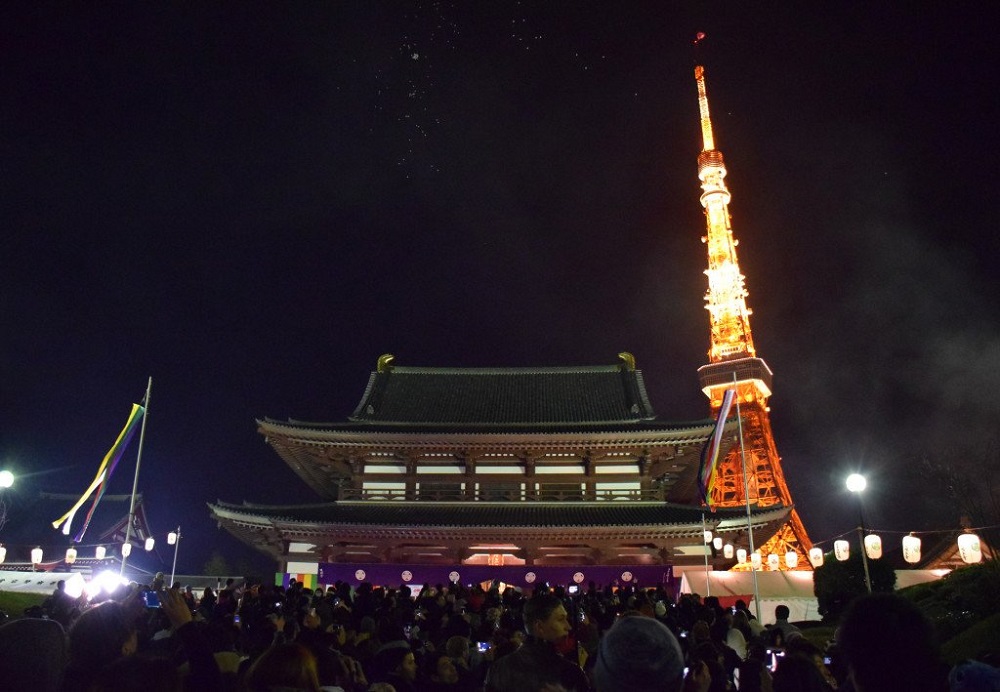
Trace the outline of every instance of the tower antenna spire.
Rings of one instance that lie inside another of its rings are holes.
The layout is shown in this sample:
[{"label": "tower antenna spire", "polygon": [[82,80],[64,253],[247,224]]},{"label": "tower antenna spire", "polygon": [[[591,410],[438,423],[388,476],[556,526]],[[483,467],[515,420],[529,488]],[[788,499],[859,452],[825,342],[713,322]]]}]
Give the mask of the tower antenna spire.
[{"label": "tower antenna spire", "polygon": [[702,55],[702,44],[706,38],[706,34],[698,31],[693,41],[693,49],[695,61],[695,74],[698,90],[699,106],[703,144],[703,151],[714,150],[715,148],[704,77],[704,71]]},{"label": "tower antenna spire", "polygon": [[[751,312],[746,303],[745,277],[740,271],[728,207],[731,197],[725,181],[727,173],[722,152],[715,148],[703,66],[697,65],[695,71],[698,94],[703,147],[698,157],[698,174],[702,190],[700,201],[705,210],[707,231],[702,239],[708,247],[708,267],[705,272],[708,278],[708,289],[705,299],[711,322],[709,361],[714,363],[735,358],[752,357],[756,355],[749,320]],[[771,391],[762,391],[765,400]]]}]

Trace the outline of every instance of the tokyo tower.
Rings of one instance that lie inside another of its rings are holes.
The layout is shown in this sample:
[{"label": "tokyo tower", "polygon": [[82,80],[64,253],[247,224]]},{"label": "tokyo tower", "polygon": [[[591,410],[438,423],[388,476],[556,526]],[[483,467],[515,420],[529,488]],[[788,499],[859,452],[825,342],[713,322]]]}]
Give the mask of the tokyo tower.
[{"label": "tokyo tower", "polygon": [[[736,388],[741,418],[743,446],[735,445],[724,459],[720,459],[713,494],[714,505],[724,507],[754,505],[761,507],[777,504],[792,505],[791,495],[785,481],[770,425],[767,401],[771,394],[772,372],[764,361],[757,356],[752,337],[745,279],[739,267],[728,207],[731,197],[725,182],[726,170],[722,153],[715,147],[704,77],[704,68],[695,67],[703,145],[698,158],[698,175],[702,191],[700,201],[705,210],[707,233],[701,240],[707,245],[708,256],[706,306],[710,319],[710,345],[707,364],[698,369],[701,390],[709,397],[713,416],[717,415],[726,389]],[[787,523],[759,549],[765,566],[771,553],[779,556],[782,569],[788,568],[789,561],[800,569],[811,569],[807,556],[812,544],[797,513],[793,508]],[[797,556],[790,561],[787,556],[791,551]],[[736,566],[745,570],[749,564]]]}]

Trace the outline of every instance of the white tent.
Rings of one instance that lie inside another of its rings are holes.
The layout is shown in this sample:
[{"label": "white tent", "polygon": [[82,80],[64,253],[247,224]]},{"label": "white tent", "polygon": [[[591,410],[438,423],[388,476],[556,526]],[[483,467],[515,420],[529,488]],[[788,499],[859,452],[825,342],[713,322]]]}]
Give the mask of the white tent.
[{"label": "white tent", "polygon": [[902,589],[919,584],[939,579],[952,571],[949,569],[906,569],[902,570],[896,570],[896,590]]},{"label": "white tent", "polygon": [[[812,571],[758,571],[757,575],[757,589],[760,595],[760,621],[764,624],[774,623],[774,610],[777,605],[784,604],[790,608],[790,621],[819,620],[818,604],[814,594]],[[724,599],[741,598],[747,602],[751,612],[758,613],[753,596],[755,592],[752,572],[711,571],[707,573],[708,583],[704,571],[686,570],[681,578],[680,593],[696,593],[704,597],[709,594]]]},{"label": "white tent", "polygon": [[64,581],[66,585],[66,592],[75,598],[83,592],[85,584],[84,578],[80,573],[72,572],[40,572],[0,571],[0,591],[16,592],[51,595],[56,589],[59,581]]},{"label": "white tent", "polygon": [[[819,620],[818,603],[814,594],[813,571],[758,571],[757,576],[757,585],[760,596],[760,619],[763,624],[774,623],[774,608],[781,604],[788,605],[790,612],[790,621]],[[753,597],[754,592],[753,573],[747,572],[709,571],[707,584],[705,571],[689,569],[683,573],[679,593],[696,593],[704,597],[710,594],[727,601],[736,597],[743,598],[748,604],[751,612],[757,612]],[[896,588],[900,589],[940,578],[950,570],[896,570]]]}]

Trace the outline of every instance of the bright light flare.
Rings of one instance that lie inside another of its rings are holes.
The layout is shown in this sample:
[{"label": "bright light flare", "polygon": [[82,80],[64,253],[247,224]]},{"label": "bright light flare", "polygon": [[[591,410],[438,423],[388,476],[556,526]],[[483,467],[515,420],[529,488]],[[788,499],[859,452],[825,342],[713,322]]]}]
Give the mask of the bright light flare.
[{"label": "bright light flare", "polygon": [[86,582],[81,573],[75,573],[65,580],[65,593],[72,598],[75,599],[79,598],[84,592],[87,586]]},{"label": "bright light flare", "polygon": [[857,473],[851,473],[846,480],[846,487],[850,492],[857,493],[864,491],[867,485],[865,477]]},{"label": "bright light flare", "polygon": [[95,592],[103,591],[108,594],[112,593],[120,587],[128,585],[128,580],[122,577],[117,573],[111,570],[106,570],[101,572],[92,580],[91,585],[96,584],[98,588]]},{"label": "bright light flare", "polygon": [[14,480],[14,475],[10,471],[6,470],[2,470],[0,473],[0,488],[4,489],[12,487]]}]

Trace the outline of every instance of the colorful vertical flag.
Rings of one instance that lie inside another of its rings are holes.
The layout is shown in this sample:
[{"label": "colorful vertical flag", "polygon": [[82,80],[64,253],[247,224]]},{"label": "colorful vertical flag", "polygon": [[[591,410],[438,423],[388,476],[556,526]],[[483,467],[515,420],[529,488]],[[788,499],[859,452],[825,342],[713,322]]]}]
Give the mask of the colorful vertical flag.
[{"label": "colorful vertical flag", "polygon": [[144,414],[144,407],[138,404],[133,404],[129,417],[125,425],[114,444],[104,457],[94,479],[91,484],[72,508],[61,517],[52,523],[53,528],[60,529],[67,536],[70,532],[70,526],[77,511],[96,490],[97,492],[83,525],[73,540],[77,543],[81,541],[97,506],[104,494],[109,479],[125,450]]},{"label": "colorful vertical flag", "polygon": [[702,450],[698,476],[699,489],[706,505],[714,511],[712,496],[717,474],[717,465],[722,443],[724,427],[736,395],[736,389],[727,389],[724,394],[715,427],[711,436],[706,442]]}]

